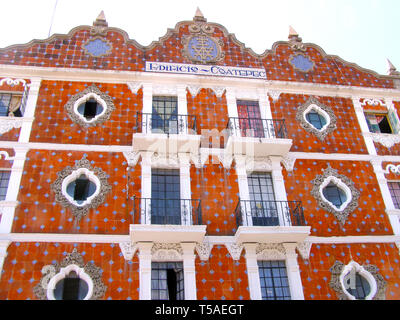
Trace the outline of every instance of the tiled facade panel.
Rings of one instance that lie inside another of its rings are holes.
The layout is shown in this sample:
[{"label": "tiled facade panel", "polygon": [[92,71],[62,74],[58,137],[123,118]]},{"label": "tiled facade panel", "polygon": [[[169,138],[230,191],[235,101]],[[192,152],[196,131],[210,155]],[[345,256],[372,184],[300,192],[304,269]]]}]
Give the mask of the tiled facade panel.
[{"label": "tiled facade panel", "polygon": [[0,141],[10,141],[17,142],[19,138],[20,134],[20,128],[15,128],[8,131],[6,132],[1,135],[0,136]]},{"label": "tiled facade panel", "polygon": [[[362,236],[369,235],[373,236],[384,235],[392,235],[393,233],[388,217],[386,213],[384,204],[372,165],[368,162],[340,161],[333,161],[305,160],[300,159],[296,160],[293,172],[289,172],[283,171],[288,201],[301,200],[307,225],[311,227],[311,236],[331,237],[336,236]],[[322,175],[324,169],[328,168],[328,162],[333,169],[337,170],[339,174],[346,176],[354,182],[354,187],[361,192],[358,201],[358,206],[354,211],[350,213],[345,224],[342,227],[339,222],[332,213],[326,211],[319,207],[318,202],[311,193],[314,186],[311,181],[315,179],[317,175]]]},{"label": "tiled facade panel", "polygon": [[399,300],[400,296],[399,289],[400,281],[399,256],[398,249],[394,243],[382,243],[378,244],[372,243],[364,244],[313,244],[310,254],[309,260],[304,260],[299,256],[298,260],[303,287],[305,300],[337,300],[338,298],[335,291],[329,285],[331,278],[330,268],[334,265],[335,261],[340,261],[346,265],[352,260],[356,262],[360,265],[366,265],[371,264],[377,266],[380,274],[387,283],[385,299],[390,300]]},{"label": "tiled facade panel", "polygon": [[192,199],[200,199],[202,208],[202,220],[204,225],[207,225],[207,234],[220,236],[225,235],[234,235],[237,227],[234,213],[238,200],[238,184],[235,169],[225,169],[214,157],[209,157],[208,163],[202,168],[191,167],[191,185]]},{"label": "tiled facade panel", "polygon": [[320,103],[332,109],[337,119],[336,130],[328,134],[323,141],[319,140],[315,135],[302,128],[300,122],[296,120],[296,115],[299,107],[306,103],[310,97],[305,95],[281,94],[277,102],[270,98],[271,111],[274,119],[284,119],[288,134],[288,138],[293,140],[293,144],[291,148],[291,152],[310,152],[333,153],[345,153],[366,154],[367,150],[361,132],[351,99],[332,97],[314,96]]},{"label": "tiled facade panel", "polygon": [[[188,27],[192,22],[187,24],[181,25],[177,31],[174,31],[172,35],[163,38],[163,40],[151,49],[146,51],[146,60],[150,61],[161,62],[183,63],[192,64],[193,62],[185,57],[182,53],[184,46],[183,41],[185,37],[192,35]],[[238,41],[234,39],[234,35],[228,35],[226,31],[216,25],[212,25],[214,28],[214,32],[208,35],[222,41],[223,43],[222,51],[224,52],[225,56],[222,60],[217,62],[216,65],[233,66],[251,68],[262,68],[262,63],[260,59],[250,54],[248,49],[244,49],[243,46],[238,45]]]},{"label": "tiled facade panel", "polygon": [[0,54],[0,64],[11,64],[29,66],[67,68],[76,68],[110,70],[143,71],[144,67],[144,61],[143,52],[136,47],[132,42],[127,42],[122,30],[113,29],[107,32],[105,39],[109,41],[112,45],[112,49],[111,54],[99,57],[93,57],[85,52],[84,46],[89,39],[93,39],[96,37],[90,36],[90,27],[79,27],[72,30],[68,35],[54,36],[46,41],[33,42],[23,45],[17,45],[3,49]]},{"label": "tiled facade panel", "polygon": [[362,71],[353,64],[345,62],[339,58],[327,55],[319,48],[315,45],[311,47],[306,44],[306,48],[305,52],[300,52],[306,56],[314,63],[313,69],[307,72],[303,72],[293,67],[289,62],[293,56],[297,55],[300,51],[293,51],[287,43],[278,42],[274,44],[272,51],[263,58],[263,63],[267,73],[267,79],[272,80],[306,82],[319,84],[340,85],[347,85],[369,87],[393,88],[393,80],[381,79],[371,73]]},{"label": "tiled facade panel", "polygon": [[187,104],[188,114],[196,116],[198,132],[201,136],[201,147],[223,148],[226,138],[226,130],[229,118],[228,116],[227,105],[225,94],[221,97],[217,97],[213,90],[202,88],[194,98],[188,91],[187,96]]},{"label": "tiled facade panel", "polygon": [[109,119],[102,123],[86,128],[77,123],[73,122],[68,115],[65,106],[70,99],[76,94],[83,91],[93,83],[75,82],[49,81],[43,81],[41,85],[35,115],[35,119],[31,134],[31,142],[38,142],[76,144],[132,145],[133,130],[136,123],[137,112],[142,110],[142,90],[139,90],[137,94],[133,94],[126,84],[106,84],[94,83],[98,89],[112,98],[115,108]]},{"label": "tiled facade panel", "polygon": [[[0,168],[11,168],[13,164],[13,162],[14,161],[6,160],[4,155],[0,155]],[[7,156],[11,157],[15,156],[15,151],[12,149],[1,149],[0,151],[4,151],[9,155]]]},{"label": "tiled facade panel", "polygon": [[209,261],[202,261],[196,258],[196,276],[197,298],[199,300],[246,300],[250,299],[248,284],[248,280],[246,262],[243,254],[238,261],[233,260],[225,246],[221,245],[217,245],[212,248]]},{"label": "tiled facade panel", "polygon": [[33,233],[69,233],[92,234],[129,234],[129,226],[132,222],[133,208],[132,197],[140,191],[140,182],[137,178],[140,174],[140,166],[132,167],[129,172],[129,200],[126,188],[128,180],[126,160],[122,153],[103,153],[91,152],[87,154],[87,158],[91,163],[92,167],[100,167],[108,176],[108,183],[112,188],[105,198],[104,202],[95,209],[90,209],[87,215],[77,222],[69,208],[65,208],[55,201],[55,192],[50,188],[57,178],[57,173],[68,166],[73,168],[76,160],[81,160],[85,152],[32,150],[28,152],[23,173],[18,199],[21,203],[16,209],[12,232]]},{"label": "tiled facade panel", "polygon": [[41,271],[44,265],[51,265],[56,262],[61,263],[67,253],[71,253],[75,249],[82,255],[85,264],[90,262],[101,268],[102,272],[102,281],[107,288],[106,292],[103,299],[108,300],[126,300],[131,299],[136,301],[139,297],[139,263],[136,255],[130,262],[125,260],[118,244],[84,243],[73,244],[65,243],[40,243],[36,242],[28,243],[12,242],[8,249],[8,254],[4,262],[3,271],[0,281],[0,300],[34,300],[38,299],[34,294],[33,289],[40,281],[43,275]]},{"label": "tiled facade panel", "polygon": [[[105,37],[99,36],[90,36],[90,28],[83,26],[75,28],[67,35],[55,35],[46,40],[34,41],[24,45],[16,45],[0,50],[0,64],[11,64],[27,66],[77,68],[128,71],[144,71],[145,61],[181,63],[193,63],[181,53],[184,47],[183,38],[191,35],[188,26],[194,22],[180,23],[174,30],[170,30],[159,42],[152,43],[149,47],[143,47],[133,40],[128,40],[126,32],[115,28],[110,28]],[[286,42],[276,42],[271,50],[267,50],[263,55],[256,55],[220,26],[215,24],[210,24],[215,30],[209,35],[223,42],[222,50],[225,55],[223,59],[215,64],[231,66],[255,68],[265,68],[268,80],[290,81],[337,85],[347,85],[383,88],[393,88],[393,80],[378,77],[372,72],[362,71],[352,63],[345,62],[337,57],[327,55],[316,45],[306,45],[305,53],[315,64],[313,70],[306,73],[294,69],[288,61],[294,53]],[[85,52],[84,47],[89,39],[106,39],[112,46],[111,53],[100,57],[93,57]]]}]

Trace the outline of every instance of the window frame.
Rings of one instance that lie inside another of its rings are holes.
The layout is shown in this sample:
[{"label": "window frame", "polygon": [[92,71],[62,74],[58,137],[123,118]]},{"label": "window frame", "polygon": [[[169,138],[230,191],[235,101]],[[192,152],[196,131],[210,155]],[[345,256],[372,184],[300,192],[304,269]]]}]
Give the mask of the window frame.
[{"label": "window frame", "polygon": [[[368,129],[370,133],[383,134],[395,134],[395,129],[394,131],[393,125],[390,120],[389,113],[390,112],[380,111],[372,111],[364,110],[364,116],[367,123]],[[374,125],[377,126],[379,128],[379,132],[375,131],[374,130],[373,128],[374,124],[371,124],[369,119],[372,115],[376,117],[375,118],[378,116],[384,116],[389,126],[391,132],[389,133],[385,132],[381,132],[381,129],[378,123]]]},{"label": "window frame", "polygon": [[[10,117],[10,113],[12,113],[11,117],[16,117],[20,118],[24,116],[24,115],[21,109],[23,102],[24,96],[24,92],[14,91],[0,91],[0,103],[2,100],[2,96],[5,95],[9,95],[11,96],[7,107],[7,114],[5,115],[0,115],[0,117]],[[13,97],[17,96],[21,99],[19,99],[18,108],[15,110],[10,112],[10,107]],[[16,115],[13,113],[17,111],[21,112],[20,113],[20,115]]]},{"label": "window frame", "polygon": [[[393,205],[396,210],[400,210],[400,180],[389,180],[388,179],[387,184],[389,191],[393,204]],[[397,196],[393,195],[392,191],[393,191],[391,187],[392,184],[397,184],[399,188],[394,190],[399,190],[399,196]]]},{"label": "window frame", "polygon": [[[261,293],[261,300],[292,300],[290,284],[288,275],[287,271],[286,260],[257,260]],[[287,289],[289,295],[288,296],[284,294],[279,297],[288,298],[290,299],[277,299],[277,289]],[[264,293],[263,287],[266,293],[268,289],[273,289],[273,295],[275,299],[268,299],[266,295],[265,297],[263,291]],[[279,265],[277,268],[272,266],[268,267],[264,266],[267,262],[271,265],[274,263],[278,263]],[[271,277],[265,277],[265,269],[270,269]],[[271,278],[272,288],[267,286],[267,278]],[[275,278],[273,270],[278,270],[279,276]],[[287,285],[282,286],[282,279],[285,279]],[[273,279],[279,279],[281,286],[274,285],[279,282]],[[283,277],[280,270],[284,270],[284,275]],[[281,266],[282,262],[284,265],[284,267]],[[262,286],[264,282],[265,286]]]}]

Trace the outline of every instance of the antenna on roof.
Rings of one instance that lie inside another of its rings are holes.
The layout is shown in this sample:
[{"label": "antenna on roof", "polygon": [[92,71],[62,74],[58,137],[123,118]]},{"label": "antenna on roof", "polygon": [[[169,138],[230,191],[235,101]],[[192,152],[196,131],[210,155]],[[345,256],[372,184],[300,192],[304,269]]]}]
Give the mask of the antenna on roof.
[{"label": "antenna on roof", "polygon": [[56,0],[55,5],[53,11],[51,22],[49,30],[48,37],[50,37],[52,27],[53,23],[56,10],[57,4],[58,4],[58,0]]}]

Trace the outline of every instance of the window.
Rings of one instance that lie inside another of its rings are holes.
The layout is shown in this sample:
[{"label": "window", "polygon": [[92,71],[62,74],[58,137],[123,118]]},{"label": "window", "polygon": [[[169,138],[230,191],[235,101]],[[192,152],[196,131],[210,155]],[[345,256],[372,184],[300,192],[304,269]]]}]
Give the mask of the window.
[{"label": "window", "polygon": [[152,262],[151,283],[151,292],[152,300],[184,300],[184,277],[183,266],[182,262]]},{"label": "window", "polygon": [[392,129],[391,124],[388,118],[388,114],[365,113],[365,115],[370,132],[377,133],[385,133],[389,134],[393,133]]},{"label": "window", "polygon": [[168,224],[181,225],[181,212],[180,189],[180,175],[179,170],[170,170],[154,169],[152,172],[152,177],[151,221],[152,224]]},{"label": "window", "polygon": [[394,205],[394,206],[396,209],[400,209],[400,182],[389,182],[388,185],[389,189]]},{"label": "window", "polygon": [[79,278],[75,271],[71,271],[68,276],[58,281],[55,287],[54,292],[54,298],[57,300],[83,300],[87,295],[89,290],[88,285],[85,281]]},{"label": "window", "polygon": [[336,185],[335,184],[331,182],[323,189],[323,194],[326,199],[327,200],[332,203],[335,207],[339,209],[343,203],[345,203],[347,199],[347,197],[344,191]]},{"label": "window", "polygon": [[358,300],[363,300],[368,296],[371,291],[371,288],[369,282],[362,276],[357,272],[350,272],[344,277],[344,281],[345,287],[347,292],[353,296]]},{"label": "window", "polygon": [[306,118],[309,123],[317,129],[320,130],[325,126],[327,122],[325,118],[319,113],[313,110],[306,114]]},{"label": "window", "polygon": [[104,109],[102,105],[97,102],[95,98],[90,98],[85,102],[79,105],[77,111],[88,121],[89,121],[93,119],[98,115],[102,113]]},{"label": "window", "polygon": [[75,201],[79,204],[81,204],[94,194],[97,188],[95,183],[89,180],[87,176],[83,174],[81,174],[78,179],[75,180],[68,184],[67,188],[67,192],[73,199]]},{"label": "window", "polygon": [[157,133],[165,133],[178,134],[178,124],[177,101],[177,97],[158,96],[153,97],[152,116],[152,132]]},{"label": "window", "polygon": [[262,297],[263,300],[291,300],[290,291],[286,269],[286,265],[284,261],[258,261],[259,272]]},{"label": "window", "polygon": [[21,105],[22,97],[22,95],[18,94],[3,93],[1,94],[0,95],[0,116],[7,116],[12,115],[18,117],[22,117],[22,113],[20,109]]},{"label": "window", "polygon": [[245,210],[251,209],[252,222],[254,226],[275,226],[279,225],[278,212],[275,200],[272,178],[270,173],[253,173],[248,176],[248,182],[250,198],[250,207]]},{"label": "window", "polygon": [[261,117],[259,105],[257,101],[246,101],[238,100],[237,103],[239,119],[239,126],[243,137],[249,136],[253,137],[264,138],[264,132],[263,123]]},{"label": "window", "polygon": [[7,193],[10,176],[11,172],[9,171],[0,171],[0,201],[2,201],[6,199],[6,195]]}]

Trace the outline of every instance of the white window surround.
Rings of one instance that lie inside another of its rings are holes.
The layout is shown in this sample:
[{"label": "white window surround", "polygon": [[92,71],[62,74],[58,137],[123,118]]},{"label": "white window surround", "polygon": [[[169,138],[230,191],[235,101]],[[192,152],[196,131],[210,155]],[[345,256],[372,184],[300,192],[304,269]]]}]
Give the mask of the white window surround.
[{"label": "white window surround", "polygon": [[[303,112],[303,116],[304,120],[312,126],[317,130],[320,132],[321,132],[325,131],[328,126],[329,126],[331,122],[331,118],[329,116],[327,112],[326,112],[316,104],[311,104],[311,105],[307,107],[307,109]],[[320,129],[315,128],[315,127],[307,120],[306,116],[310,111],[314,111],[320,115],[326,120],[326,124]]]},{"label": "white window surround", "polygon": [[[80,169],[74,171],[62,181],[62,188],[61,190],[63,195],[74,205],[78,207],[83,207],[86,205],[90,204],[96,196],[100,193],[101,187],[101,183],[98,177],[91,171],[86,168],[78,168]],[[93,195],[92,195],[80,204],[73,199],[67,192],[67,188],[70,183],[78,179],[81,175],[85,175],[88,179],[89,181],[93,182],[96,186],[96,190]]]},{"label": "white window surround", "polygon": [[[333,176],[328,176],[320,186],[319,189],[320,194],[321,198],[325,201],[335,210],[341,212],[346,209],[346,208],[351,201],[352,200],[352,196],[351,191],[348,186],[344,183],[338,178]],[[337,186],[340,189],[345,192],[346,196],[346,201],[338,208],[327,199],[324,197],[323,192],[324,188],[330,184],[331,182]]]},{"label": "white window surround", "polygon": [[[89,124],[97,121],[97,119],[101,117],[106,113],[107,109],[107,104],[100,96],[93,92],[90,92],[84,96],[79,99],[74,103],[73,110],[80,119],[84,122]],[[89,120],[86,119],[78,110],[79,106],[84,103],[91,99],[91,98],[95,99],[97,103],[101,105],[103,109],[101,113],[97,115],[93,118]]]},{"label": "white window surround", "polygon": [[302,285],[299,266],[297,260],[297,255],[295,251],[297,244],[295,243],[268,244],[252,243],[245,243],[243,245],[246,251],[245,257],[246,259],[247,271],[249,284],[250,300],[261,300],[262,298],[259,272],[258,261],[269,261],[284,260],[286,264],[286,268],[292,300],[304,300],[303,286]]},{"label": "white window surround", "polygon": [[88,300],[92,297],[94,285],[92,280],[89,275],[85,273],[84,268],[80,268],[80,267],[74,264],[72,264],[60,269],[60,272],[51,278],[48,284],[47,289],[47,299],[50,300],[56,300],[54,296],[54,290],[58,282],[67,277],[69,273],[73,271],[77,274],[79,278],[87,283],[88,287],[88,292],[84,299],[82,300]]},{"label": "white window surround", "polygon": [[377,292],[377,286],[376,281],[372,274],[366,270],[356,262],[352,260],[349,264],[344,267],[339,279],[341,285],[344,293],[348,298],[350,300],[356,300],[356,298],[348,292],[344,283],[344,278],[354,269],[355,269],[355,273],[358,273],[367,280],[370,286],[370,292],[365,299],[366,300],[372,300],[375,295]]},{"label": "white window surround", "polygon": [[184,288],[185,300],[197,300],[196,285],[195,260],[194,248],[195,250],[196,243],[162,243],[142,242],[137,244],[139,251],[139,300],[151,300],[151,262],[183,262],[184,276]]}]

